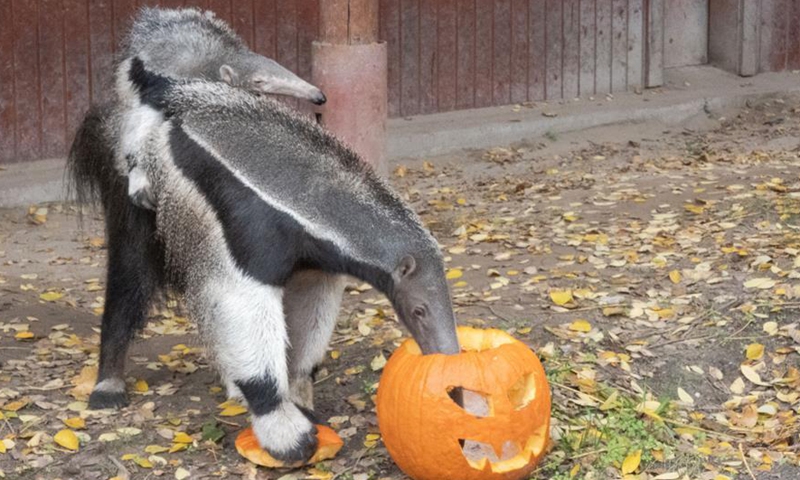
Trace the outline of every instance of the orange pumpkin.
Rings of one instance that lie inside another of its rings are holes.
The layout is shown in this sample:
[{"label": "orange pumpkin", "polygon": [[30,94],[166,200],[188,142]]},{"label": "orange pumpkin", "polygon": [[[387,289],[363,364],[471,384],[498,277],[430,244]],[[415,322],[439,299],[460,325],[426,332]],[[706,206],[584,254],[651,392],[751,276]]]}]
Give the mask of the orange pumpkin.
[{"label": "orange pumpkin", "polygon": [[[262,449],[251,427],[250,426],[238,435],[235,444],[237,451],[241,455],[255,464],[271,468],[296,468],[302,466],[302,464],[296,464],[288,465],[283,462],[276,459]],[[333,429],[323,425],[317,425],[317,437],[319,444],[316,452],[306,464],[313,464],[317,462],[335,457],[343,445],[343,441]]]},{"label": "orange pumpkin", "polygon": [[502,331],[460,327],[457,333],[463,352],[457,355],[422,355],[417,343],[409,339],[397,349],[386,365],[379,386],[377,398],[377,413],[384,444],[399,467],[414,480],[515,480],[526,478],[544,454],[548,443],[551,405],[550,392],[543,367],[534,353],[524,344]]}]

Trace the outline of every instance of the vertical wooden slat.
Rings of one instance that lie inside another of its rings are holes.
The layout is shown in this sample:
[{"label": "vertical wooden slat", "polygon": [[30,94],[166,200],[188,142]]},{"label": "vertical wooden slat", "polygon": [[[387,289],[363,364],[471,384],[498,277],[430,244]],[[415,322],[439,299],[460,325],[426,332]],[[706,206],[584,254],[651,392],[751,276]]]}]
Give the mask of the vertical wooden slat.
[{"label": "vertical wooden slat", "polygon": [[457,0],[457,85],[456,104],[459,109],[473,108],[475,104],[475,87],[476,67],[475,63],[476,41],[475,0]]},{"label": "vertical wooden slat", "polygon": [[231,4],[230,0],[209,0],[208,9],[213,11],[217,17],[229,23],[231,22]]},{"label": "vertical wooden slat", "polygon": [[[180,8],[184,6],[184,0],[159,0],[158,4],[162,7],[165,8],[171,8],[175,9]],[[235,0],[237,2],[241,0]]]},{"label": "vertical wooden slat", "polygon": [[92,87],[91,98],[91,103],[101,103],[107,100],[110,96],[111,79],[109,73],[112,69],[113,55],[113,41],[111,28],[113,20],[110,0],[97,0],[88,5],[90,28],[91,80]]},{"label": "vertical wooden slat", "polygon": [[400,63],[401,59],[400,26],[400,0],[381,0],[380,7],[380,38],[387,43],[388,71],[388,89],[389,115],[393,117],[401,115],[401,76],[400,78],[401,68]]},{"label": "vertical wooden slat", "polygon": [[628,43],[627,0],[613,0],[612,5],[612,42],[611,49],[612,61],[611,66],[612,92],[617,92],[624,91],[627,87],[627,63]]},{"label": "vertical wooden slat", "polygon": [[563,69],[562,73],[563,83],[563,97],[566,99],[573,99],[579,96],[580,62],[580,9],[579,0],[563,0],[563,38],[564,42],[563,47]]},{"label": "vertical wooden slat", "polygon": [[401,107],[402,115],[414,115],[420,112],[420,76],[419,49],[420,45],[419,24],[419,0],[401,0],[401,29],[400,33],[401,49]]},{"label": "vertical wooden slat", "polygon": [[69,142],[70,142],[90,104],[89,59],[89,29],[88,18],[84,0],[64,0],[65,50],[66,112],[66,126]]},{"label": "vertical wooden slat", "polygon": [[64,33],[63,16],[61,0],[39,0],[39,16],[37,22],[39,26],[38,46],[39,50],[39,91],[42,115],[41,122],[42,133],[40,154],[45,157],[55,157],[65,150],[66,140],[64,57]]},{"label": "vertical wooden slat", "polygon": [[529,0],[513,0],[512,4],[511,19],[512,23],[511,28],[511,36],[512,40],[511,51],[511,97],[510,99],[512,103],[518,103],[525,102],[528,98],[528,72],[529,66],[528,62],[529,54],[529,17],[528,12]]},{"label": "vertical wooden slat", "polygon": [[298,49],[298,67],[297,74],[307,80],[311,79],[312,62],[311,55],[311,48],[312,42],[318,38],[319,32],[319,9],[317,0],[298,0]]},{"label": "vertical wooden slat", "polygon": [[786,69],[787,61],[788,45],[787,45],[789,22],[788,11],[791,9],[790,0],[774,0],[775,6],[772,18],[772,34],[770,50],[770,71],[780,71]]},{"label": "vertical wooden slat", "polygon": [[644,32],[643,27],[643,0],[629,0],[628,7],[628,43],[627,64],[628,68],[627,77],[627,87],[641,87],[643,83],[644,46],[643,37]]},{"label": "vertical wooden slat", "polygon": [[276,4],[277,0],[257,0],[254,5],[254,22],[255,26],[253,46],[255,52],[274,59],[277,55],[277,9]]},{"label": "vertical wooden slat", "polygon": [[646,87],[652,87],[661,86],[663,82],[664,58],[664,5],[667,0],[647,0],[648,5],[646,25],[647,25],[647,41],[645,61],[646,69]]},{"label": "vertical wooden slat", "polygon": [[457,52],[456,0],[440,0],[438,12],[438,89],[437,94],[439,111],[446,111],[453,110],[456,105],[457,81]]},{"label": "vertical wooden slat", "polygon": [[475,36],[476,43],[475,56],[475,107],[487,107],[493,105],[493,74],[492,70],[493,62],[493,2],[476,0],[475,23],[476,27]]},{"label": "vertical wooden slat", "polygon": [[547,57],[546,95],[548,100],[563,98],[563,32],[563,2],[560,0],[547,0],[546,27],[546,59]]},{"label": "vertical wooden slat", "polygon": [[493,60],[493,105],[505,105],[510,103],[511,65],[512,44],[511,19],[511,0],[495,0],[493,16],[493,50],[492,54]]},{"label": "vertical wooden slat", "polygon": [[113,19],[114,23],[113,27],[114,37],[114,42],[115,52],[119,47],[121,42],[126,36],[128,32],[134,15],[137,9],[136,0],[113,0]]},{"label": "vertical wooden slat", "polygon": [[596,0],[596,48],[595,89],[597,94],[605,94],[611,92],[612,32],[612,0]]},{"label": "vertical wooden slat", "polygon": [[529,20],[528,24],[530,49],[528,59],[528,98],[533,101],[544,100],[546,96],[547,58],[546,51],[546,0],[529,0]]},{"label": "vertical wooden slat", "polygon": [[254,0],[236,0],[231,3],[231,20],[230,25],[242,38],[248,46],[253,47],[254,43],[253,14]]},{"label": "vertical wooden slat", "polygon": [[14,84],[14,58],[13,54],[14,36],[12,5],[10,1],[0,2],[0,163],[10,161],[16,157],[15,143],[16,131],[16,118]]},{"label": "vertical wooden slat", "polygon": [[35,2],[13,2],[13,20],[14,42],[13,51],[15,66],[15,96],[17,111],[17,131],[16,142],[18,159],[33,159],[40,158],[41,148],[41,110],[39,86],[38,47],[37,37],[39,28],[38,21],[38,10]]},{"label": "vertical wooden slat", "polygon": [[596,48],[595,25],[596,20],[595,11],[595,0],[580,0],[580,94],[583,96],[589,96],[595,94],[595,46]]},{"label": "vertical wooden slat", "polygon": [[[298,67],[298,48],[297,5],[295,0],[279,0],[277,5],[278,9],[277,22],[277,52],[276,61],[293,72],[296,72]],[[282,100],[289,105],[293,107],[297,107],[297,101],[293,99],[283,98]]]},{"label": "vertical wooden slat", "polygon": [[787,62],[786,69],[793,70],[800,69],[800,1],[794,0],[791,4],[791,9],[789,13],[789,20],[787,40]]},{"label": "vertical wooden slat", "polygon": [[419,46],[420,62],[419,67],[420,77],[419,81],[420,89],[420,113],[432,113],[437,111],[438,64],[437,60],[439,55],[437,51],[438,43],[438,13],[437,8],[438,0],[419,0]]},{"label": "vertical wooden slat", "polygon": [[764,72],[771,71],[771,51],[773,39],[773,19],[776,0],[762,0],[760,7],[760,20],[759,57],[759,71]]}]

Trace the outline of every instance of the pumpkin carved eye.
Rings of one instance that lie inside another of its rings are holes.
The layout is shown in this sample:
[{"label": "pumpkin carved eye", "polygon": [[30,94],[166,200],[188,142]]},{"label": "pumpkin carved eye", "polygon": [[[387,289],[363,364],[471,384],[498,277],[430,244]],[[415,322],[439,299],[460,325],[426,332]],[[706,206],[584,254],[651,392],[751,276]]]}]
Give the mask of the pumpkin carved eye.
[{"label": "pumpkin carved eye", "polygon": [[493,411],[492,404],[490,395],[480,392],[469,390],[462,387],[449,387],[447,390],[449,396],[453,402],[467,413],[478,418],[483,418],[493,416]]},{"label": "pumpkin carved eye", "polygon": [[516,383],[509,388],[508,393],[509,399],[516,410],[522,410],[532,401],[533,401],[536,395],[536,377],[532,372],[520,378]]}]

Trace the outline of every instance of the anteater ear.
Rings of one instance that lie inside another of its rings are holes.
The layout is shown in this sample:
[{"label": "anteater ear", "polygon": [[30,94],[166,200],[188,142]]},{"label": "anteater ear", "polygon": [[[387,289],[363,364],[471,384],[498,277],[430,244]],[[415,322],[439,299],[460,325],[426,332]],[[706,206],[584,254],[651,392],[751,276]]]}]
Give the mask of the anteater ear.
[{"label": "anteater ear", "polygon": [[416,262],[413,256],[409,255],[405,255],[400,261],[393,273],[394,281],[398,281],[404,278],[413,273],[416,267]]},{"label": "anteater ear", "polygon": [[220,68],[219,72],[221,80],[226,83],[233,86],[238,84],[238,75],[232,67],[224,63]]}]

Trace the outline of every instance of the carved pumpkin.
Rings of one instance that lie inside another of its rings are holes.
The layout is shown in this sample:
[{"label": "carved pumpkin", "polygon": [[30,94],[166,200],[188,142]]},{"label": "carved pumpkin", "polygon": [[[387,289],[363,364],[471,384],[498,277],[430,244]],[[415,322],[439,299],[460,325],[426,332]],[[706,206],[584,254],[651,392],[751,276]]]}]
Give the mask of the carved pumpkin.
[{"label": "carved pumpkin", "polygon": [[527,477],[544,454],[548,443],[551,405],[549,388],[543,367],[534,353],[524,344],[502,331],[460,327],[457,332],[463,353],[449,356],[437,354],[423,356],[416,342],[407,339],[394,353],[386,365],[379,386],[377,401],[378,420],[384,444],[399,467],[414,480],[516,480]]},{"label": "carved pumpkin", "polygon": [[[250,426],[238,435],[235,444],[237,451],[244,457],[255,464],[271,468],[294,468],[302,466],[301,464],[292,465],[288,465],[281,461],[277,460],[264,450],[261,447],[251,427]],[[323,425],[317,425],[317,432],[318,446],[317,450],[307,464],[313,464],[323,460],[333,458],[343,446],[343,440],[330,428]]]}]

